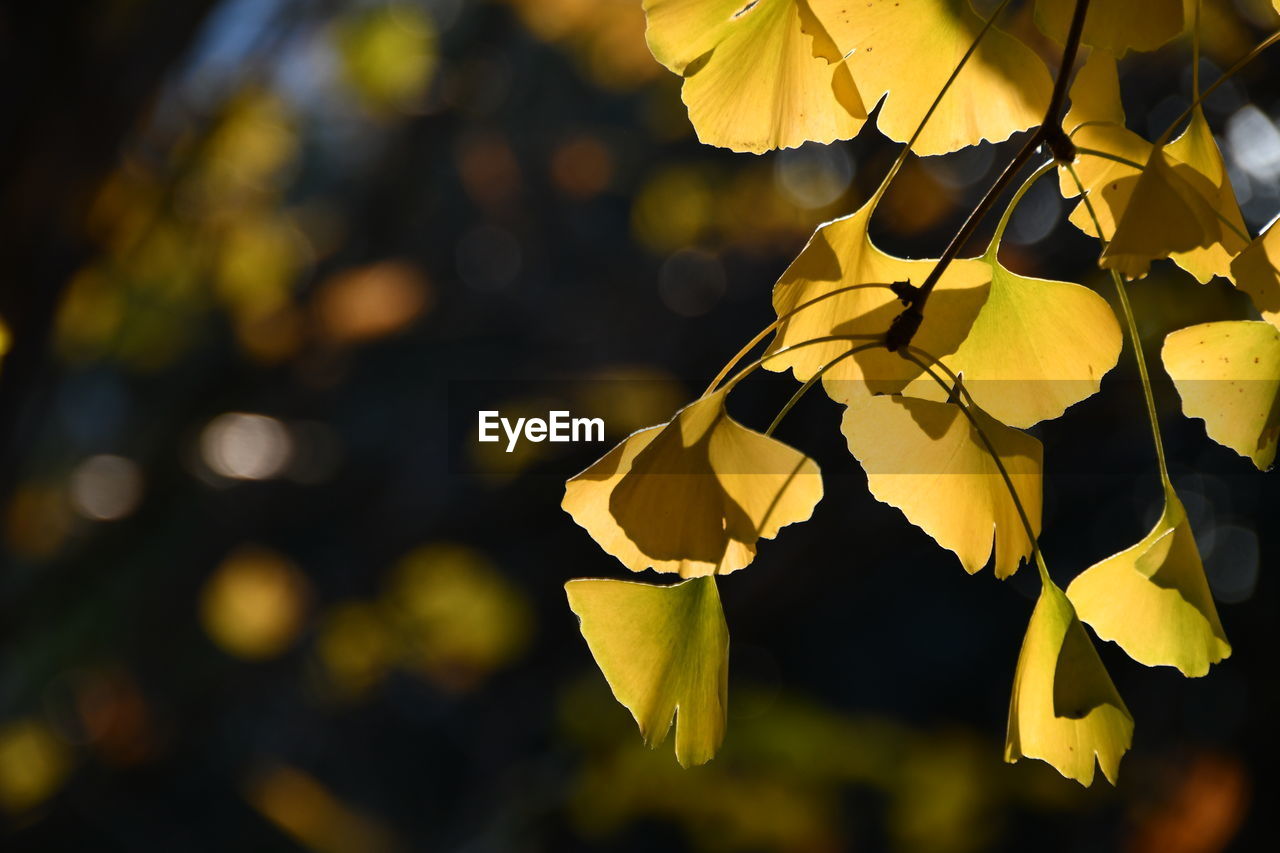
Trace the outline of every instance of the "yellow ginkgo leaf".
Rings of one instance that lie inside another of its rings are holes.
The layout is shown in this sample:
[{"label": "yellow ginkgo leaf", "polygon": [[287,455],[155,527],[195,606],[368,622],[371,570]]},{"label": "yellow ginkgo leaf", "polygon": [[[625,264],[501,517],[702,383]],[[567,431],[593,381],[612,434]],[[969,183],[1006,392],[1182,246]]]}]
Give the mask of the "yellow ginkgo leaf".
[{"label": "yellow ginkgo leaf", "polygon": [[704,764],[712,758],[723,740],[726,716],[729,637],[715,579],[706,576],[665,587],[603,578],[576,580],[566,583],[567,597],[594,658],[619,702],[631,712],[647,745],[654,748],[664,740],[675,718],[675,753],[682,767]]},{"label": "yellow ginkgo leaf", "polygon": [[1113,269],[1129,279],[1145,277],[1153,260],[1208,247],[1221,242],[1223,230],[1212,205],[1219,192],[1205,177],[1187,165],[1171,161],[1163,149],[1153,149],[1141,174],[1105,185],[1102,190],[1102,199],[1113,212],[1119,210],[1114,234],[1100,258],[1100,265],[1106,269]]},{"label": "yellow ginkgo leaf", "polygon": [[1231,274],[1238,288],[1246,292],[1265,320],[1280,329],[1280,228],[1276,227],[1277,218],[1232,261]]},{"label": "yellow ginkgo leaf", "polygon": [[[1092,0],[1086,16],[1082,42],[1121,57],[1127,50],[1148,51],[1155,50],[1181,33],[1184,27],[1183,0]],[[1076,4],[1075,0],[1036,0],[1036,20],[1042,32],[1060,43],[1065,42]]]},{"label": "yellow ginkgo leaf", "polygon": [[[1063,122],[1078,147],[1103,152],[1133,163],[1149,163],[1145,170],[1088,152],[1078,157],[1074,168],[1089,196],[1105,237],[1113,235],[1122,239],[1121,249],[1111,249],[1111,259],[1104,253],[1104,265],[1122,271],[1120,264],[1136,272],[1131,277],[1145,275],[1151,258],[1168,257],[1203,284],[1216,275],[1231,277],[1231,259],[1244,249],[1246,242],[1237,233],[1246,230],[1221,154],[1200,108],[1195,109],[1186,130],[1157,156],[1152,145],[1125,128],[1115,58],[1104,51],[1094,50],[1071,87],[1072,106]],[[1070,215],[1071,222],[1091,236],[1099,236],[1087,207],[1082,202]],[[1062,193],[1067,199],[1079,194],[1075,181],[1064,168],[1059,176]],[[1139,186],[1144,190],[1123,231],[1118,225],[1130,208]],[[1121,261],[1118,256],[1126,246],[1133,256]]]},{"label": "yellow ginkgo leaf", "polygon": [[1096,760],[1106,778],[1115,785],[1122,756],[1132,744],[1133,721],[1066,595],[1051,583],[1045,583],[1035,607],[1019,655],[1010,705],[1004,760],[1013,764],[1022,756],[1043,760],[1067,777],[1087,786],[1092,785]]},{"label": "yellow ginkgo leaf", "polygon": [[1210,667],[1232,653],[1222,628],[1186,512],[1173,489],[1166,486],[1165,509],[1154,528],[1137,544],[1088,568],[1073,580],[1066,593],[1082,620],[1090,625],[1100,638],[1116,642],[1131,658],[1147,666],[1173,666],[1189,677],[1206,675]]},{"label": "yellow ginkgo leaf", "polygon": [[[1063,121],[1063,126],[1078,147],[1101,151],[1137,163],[1145,162],[1151,154],[1151,144],[1125,127],[1125,116],[1120,97],[1118,72],[1115,57],[1103,50],[1093,50],[1073,81],[1070,91],[1071,106]],[[1087,154],[1078,157],[1073,167],[1090,197],[1106,237],[1115,232],[1115,217],[1102,197],[1101,188],[1114,184],[1112,191],[1119,190],[1119,181],[1139,174],[1140,170],[1114,160]],[[1081,202],[1072,213],[1069,221],[1091,236],[1098,237],[1087,208]],[[1064,167],[1059,174],[1061,192],[1064,198],[1077,197],[1079,191],[1074,179]]]},{"label": "yellow ginkgo leaf", "polygon": [[648,45],[660,63],[685,78],[682,96],[700,140],[706,144],[755,153],[798,146],[807,141],[830,142],[855,136],[868,116],[846,62],[832,62],[817,53],[831,54],[830,40],[803,0],[645,0]]},{"label": "yellow ginkgo leaf", "polygon": [[1165,148],[1167,155],[1177,162],[1185,164],[1206,178],[1214,190],[1207,200],[1219,216],[1220,240],[1206,247],[1170,255],[1177,265],[1194,276],[1201,283],[1206,283],[1216,276],[1231,278],[1231,262],[1249,243],[1239,235],[1247,230],[1219,148],[1201,108],[1197,106],[1185,131]]},{"label": "yellow ginkgo leaf", "polygon": [[602,547],[634,572],[650,568],[687,577],[728,573],[746,566],[754,559],[758,538],[773,538],[784,525],[807,520],[823,494],[817,463],[787,445],[737,424],[724,410],[725,388],[682,408],[669,424],[635,432],[589,468],[568,481],[562,506]]},{"label": "yellow ginkgo leaf", "polygon": [[[881,132],[895,141],[907,141],[916,130],[937,95],[974,42],[984,23],[967,0],[861,0],[854,2],[827,0],[812,7],[838,49],[847,55],[857,87],[868,107],[883,99],[876,121]],[[1041,57],[1015,37],[993,26],[946,93],[912,149],[923,157],[950,152],[985,140],[999,141],[1041,122],[1053,84]]]},{"label": "yellow ginkgo leaf", "polygon": [[1162,351],[1163,362],[1180,395],[1184,414],[1189,417],[1204,419],[1209,438],[1252,460],[1260,470],[1269,469],[1274,461],[1280,428],[1280,331],[1269,323],[1257,321],[1235,321],[1200,324],[1176,331],[1167,336]]},{"label": "yellow ginkgo leaf", "polygon": [[[941,359],[962,380],[978,407],[1008,426],[1026,428],[1040,421],[1059,417],[1068,407],[1098,392],[1103,375],[1116,365],[1122,344],[1121,330],[1109,305],[1095,292],[1078,284],[1019,276],[1001,265],[992,249],[985,259],[992,269],[989,295],[963,342],[954,353]],[[945,392],[929,376],[916,379],[905,393],[930,399],[945,399]]]},{"label": "yellow ginkgo leaf", "polygon": [[[977,431],[957,404],[895,396],[863,396],[850,402],[841,423],[850,451],[866,471],[869,489],[875,498],[897,508],[941,546],[955,553],[966,571],[973,574],[986,565],[992,556],[994,538],[994,570],[998,578],[1010,576],[1033,550],[1004,480]],[[974,414],[1009,474],[1035,534],[1040,530],[1042,490],[1042,448],[1039,440],[1003,425],[976,408]]]},{"label": "yellow ginkgo leaf", "polygon": [[[782,321],[766,355],[765,368],[777,371],[793,370],[797,379],[806,380],[852,347],[857,341],[835,341],[808,345],[774,356],[782,350],[832,335],[882,336],[903,306],[887,285],[896,282],[922,283],[934,266],[935,260],[908,260],[888,255],[873,244],[867,232],[873,204],[868,203],[855,213],[822,225],[775,285],[772,301],[778,316],[791,315]],[[953,352],[967,332],[987,296],[990,268],[976,259],[955,260],[940,278],[912,344],[938,357]],[[876,393],[896,393],[921,372],[914,363],[883,348],[872,348],[839,362],[824,375],[824,383],[835,400],[845,399],[841,387],[848,382],[865,382]],[[859,286],[825,299],[826,293]]]}]

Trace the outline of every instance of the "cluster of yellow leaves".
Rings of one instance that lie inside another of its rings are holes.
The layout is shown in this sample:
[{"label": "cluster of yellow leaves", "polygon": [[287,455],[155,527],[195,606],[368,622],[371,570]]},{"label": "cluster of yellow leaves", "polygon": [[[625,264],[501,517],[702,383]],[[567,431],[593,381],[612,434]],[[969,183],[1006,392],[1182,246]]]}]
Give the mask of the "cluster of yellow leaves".
[{"label": "cluster of yellow leaves", "polygon": [[[901,309],[900,298],[928,278],[939,261],[890,256],[873,244],[868,229],[883,187],[858,211],[822,225],[773,288],[774,335],[759,365],[823,387],[845,410],[841,429],[876,498],[896,508],[974,574],[990,563],[999,579],[1038,559],[1043,465],[1041,444],[1024,430],[1095,394],[1121,353],[1121,330],[1107,302],[1086,286],[1019,275],[998,259],[1005,217],[983,256],[953,260],[939,276],[912,346],[897,354],[876,345]],[[1053,85],[1037,52],[978,16],[967,0],[644,0],[648,44],[656,60],[684,78],[683,97],[702,142],[750,152],[849,138],[874,114],[880,131],[924,157],[1007,136],[1039,123]],[[568,595],[596,661],[652,746],[662,740],[675,719],[677,758],[685,765],[708,761],[724,736],[728,637],[714,576],[740,570],[755,558],[758,541],[810,516],[823,491],[816,464],[801,453],[730,419],[724,405],[736,378],[680,410],[669,423],[637,432],[567,484],[563,508],[631,571],[653,569],[690,579],[667,587],[608,580],[572,581]],[[1071,108],[1063,123],[1081,153],[1059,176],[1064,197],[1085,196],[1070,221],[1104,243],[1099,265],[1131,279],[1145,276],[1153,262],[1168,257],[1202,283],[1221,275],[1251,294],[1267,321],[1207,324],[1170,335],[1163,356],[1189,415],[1205,418],[1211,436],[1268,467],[1275,456],[1280,416],[1280,228],[1250,242],[1220,151],[1198,105],[1180,137],[1150,143],[1126,127],[1115,57],[1160,47],[1186,30],[1191,18],[1182,0],[1094,0],[1082,34],[1089,53],[1070,91]],[[1064,593],[1039,563],[1042,587],[1019,657],[1010,706],[1005,758],[1037,757],[1088,786],[1098,765],[1113,783],[1134,725],[1083,625],[1121,646],[1135,661],[1199,676],[1230,654],[1185,510],[1164,475],[1165,512],[1143,540],[1081,572]],[[1063,42],[1076,4],[1070,0],[1037,0],[1034,20],[1048,39]]]},{"label": "cluster of yellow leaves", "polygon": [[[859,0],[644,0],[648,43],[657,61],[684,78],[683,97],[700,139],[707,144],[756,153],[816,141],[824,143],[855,136],[878,103],[877,127],[893,140],[907,141],[984,24],[966,0]],[[1036,124],[1048,102],[1052,84],[1040,56],[1016,38],[996,28],[984,39],[914,146],[920,154],[942,154],[984,140],[1000,140]]]}]

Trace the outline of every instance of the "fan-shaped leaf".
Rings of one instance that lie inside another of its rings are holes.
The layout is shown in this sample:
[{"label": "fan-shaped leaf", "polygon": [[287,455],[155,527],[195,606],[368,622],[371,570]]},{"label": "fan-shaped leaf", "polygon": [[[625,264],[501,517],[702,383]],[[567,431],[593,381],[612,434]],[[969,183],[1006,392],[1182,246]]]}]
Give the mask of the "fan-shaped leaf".
[{"label": "fan-shaped leaf", "polygon": [[1232,276],[1238,287],[1249,295],[1264,319],[1280,329],[1280,228],[1276,228],[1276,220],[1271,223],[1260,236],[1254,239],[1231,263]]},{"label": "fan-shaped leaf", "polygon": [[645,0],[647,39],[652,53],[664,66],[685,78],[682,96],[700,140],[706,144],[757,153],[776,148],[792,148],[810,140],[827,143],[856,136],[868,116],[847,65],[838,56],[831,62],[816,53],[831,54],[830,39],[803,0]]},{"label": "fan-shaped leaf", "polygon": [[[987,564],[992,555],[994,538],[994,569],[998,578],[1008,577],[1033,551],[1005,482],[978,434],[957,404],[902,397],[865,395],[851,401],[843,416],[842,429],[850,450],[866,470],[870,492],[879,500],[897,508],[941,546],[956,553],[966,571],[973,574]],[[999,423],[979,410],[973,412],[1010,475],[1034,531],[1039,532],[1041,510],[1042,446],[1036,439]]]},{"label": "fan-shaped leaf", "polygon": [[[831,335],[864,335],[871,338],[883,335],[903,306],[887,287],[894,282],[922,283],[935,264],[935,260],[908,260],[892,256],[875,247],[867,232],[873,204],[869,203],[855,213],[821,226],[774,287],[773,304],[779,317],[836,290],[858,285],[865,286],[817,301],[783,320],[768,350],[765,367],[779,372],[791,368],[798,379],[805,380],[852,347],[846,340],[809,345],[775,356],[780,350]],[[990,268],[977,260],[955,260],[942,275],[929,302],[925,317],[913,344],[937,356],[953,352],[965,335],[987,295]],[[914,363],[878,347],[842,361],[824,375],[824,383],[834,399],[844,400],[842,384],[865,381],[874,392],[897,392],[921,371]]]},{"label": "fan-shaped leaf", "polygon": [[[877,118],[877,127],[891,139],[907,142],[984,25],[967,0],[865,0],[815,3],[814,10],[837,47],[846,54],[859,90],[869,108],[884,97]],[[946,153],[984,140],[998,141],[1041,122],[1053,88],[1047,69],[1037,54],[1013,36],[993,26],[956,79],[912,148],[922,156]]]},{"label": "fan-shaped leaf", "polygon": [[[1001,265],[992,249],[985,259],[992,269],[989,296],[957,352],[941,359],[953,372],[961,375],[973,400],[992,417],[1010,426],[1026,428],[1040,421],[1059,417],[1068,407],[1098,392],[1103,375],[1115,366],[1123,343],[1119,326],[1108,303],[1091,289],[1072,283],[1019,276]],[[928,376],[915,379],[907,394],[941,400],[946,394]]]},{"label": "fan-shaped leaf", "polygon": [[[1093,51],[1071,88],[1072,107],[1063,122],[1078,146],[1147,165],[1143,170],[1093,154],[1081,154],[1076,163],[1076,172],[1088,193],[1105,236],[1112,235],[1112,245],[1103,256],[1103,266],[1116,269],[1131,278],[1145,275],[1152,259],[1168,257],[1203,284],[1216,275],[1231,277],[1231,260],[1246,244],[1231,226],[1243,233],[1245,228],[1222,157],[1201,109],[1194,110],[1186,131],[1160,152],[1124,126],[1115,59],[1105,51]],[[1099,235],[1083,202],[1071,213],[1070,221],[1090,236]],[[1065,198],[1079,194],[1073,178],[1063,169],[1059,180]]]},{"label": "fan-shaped leaf", "polygon": [[[1082,42],[1121,57],[1127,50],[1148,51],[1155,50],[1180,34],[1184,29],[1183,0],[1092,0],[1086,16]],[[1065,42],[1076,4],[1075,0],[1036,0],[1036,20],[1042,32],[1060,43]]]},{"label": "fan-shaped leaf", "polygon": [[1175,492],[1167,486],[1165,509],[1154,528],[1139,543],[1092,566],[1075,578],[1066,591],[1082,620],[1089,624],[1102,639],[1116,642],[1132,659],[1149,666],[1171,665],[1192,678],[1206,674],[1211,666],[1232,653],[1217,613],[1187,514]]},{"label": "fan-shaped leaf", "polygon": [[1207,323],[1190,327],[1168,334],[1162,352],[1164,365],[1180,394],[1185,416],[1204,419],[1209,438],[1251,459],[1259,469],[1267,470],[1274,461],[1280,428],[1280,331],[1269,323],[1253,321]]},{"label": "fan-shaped leaf", "polygon": [[728,632],[714,577],[704,577],[665,586],[601,579],[574,580],[565,584],[570,607],[579,618],[582,634],[617,700],[631,711],[648,746],[655,747],[664,740],[674,717],[676,726],[675,751],[681,766],[704,764],[714,756],[723,739],[727,706]]},{"label": "fan-shaped leaf", "polygon": [[1237,232],[1248,233],[1220,151],[1201,108],[1197,106],[1185,131],[1166,148],[1166,152],[1173,160],[1185,164],[1209,180],[1204,190],[1212,193],[1205,197],[1219,218],[1220,239],[1211,245],[1185,253],[1174,253],[1171,257],[1177,265],[1194,276],[1200,283],[1206,283],[1216,276],[1231,278],[1231,262],[1248,244]]},{"label": "fan-shaped leaf", "polygon": [[1049,582],[1042,589],[1029,624],[1018,660],[1010,705],[1005,760],[1012,763],[1024,756],[1046,761],[1065,776],[1091,786],[1095,770],[1095,757],[1108,781],[1115,783],[1121,758],[1132,743],[1133,720],[1065,594]]},{"label": "fan-shaped leaf", "polygon": [[603,548],[635,572],[650,568],[689,577],[736,571],[753,561],[758,538],[773,538],[783,526],[808,519],[823,493],[818,466],[802,453],[737,423],[724,411],[725,388],[682,409],[669,424],[636,432],[590,467],[568,481],[562,506]]},{"label": "fan-shaped leaf", "polygon": [[1171,161],[1162,149],[1154,149],[1139,176],[1122,179],[1103,188],[1102,196],[1111,211],[1119,211],[1115,232],[1100,259],[1100,265],[1106,269],[1113,269],[1129,279],[1145,277],[1154,260],[1209,247],[1221,241],[1223,231],[1210,200],[1218,193],[1206,178],[1188,166]]}]

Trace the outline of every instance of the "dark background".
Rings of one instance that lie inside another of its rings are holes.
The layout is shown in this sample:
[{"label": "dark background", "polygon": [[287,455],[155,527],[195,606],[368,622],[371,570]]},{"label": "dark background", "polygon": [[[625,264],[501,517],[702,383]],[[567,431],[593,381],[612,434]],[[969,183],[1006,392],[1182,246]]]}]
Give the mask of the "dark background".
[{"label": "dark background", "polygon": [[[594,666],[561,590],[568,578],[624,574],[558,507],[564,481],[633,429],[667,420],[770,318],[769,287],[819,222],[853,210],[877,184],[897,149],[869,128],[853,143],[752,157],[698,146],[671,76],[647,55],[639,0],[423,0],[388,4],[353,0],[104,0],[0,6],[0,311],[10,335],[0,377],[0,815],[4,850],[606,850],[1183,851],[1270,849],[1275,829],[1277,589],[1268,572],[1280,543],[1271,515],[1280,487],[1181,417],[1174,388],[1155,370],[1173,476],[1191,515],[1234,653],[1202,680],[1138,666],[1108,643],[1099,648],[1138,725],[1118,786],[1082,789],[1040,762],[1001,763],[1008,688],[1036,586],[1034,572],[971,577],[896,511],[873,500],[838,431],[840,409],[813,393],[788,417],[779,435],[822,463],[827,495],[812,520],[763,545],[755,564],[720,583],[733,641],[728,740],[711,765],[682,772],[667,745],[650,753]],[[1161,494],[1130,351],[1097,396],[1033,431],[1046,445],[1044,549],[1058,582],[1138,540],[1154,520]],[[935,257],[1018,140],[907,166],[876,217],[876,240],[895,254]],[[1207,104],[1252,231],[1280,212],[1279,54],[1265,56]],[[1016,213],[1002,258],[1017,271],[1109,288],[1047,179]],[[1165,263],[1131,290],[1153,366],[1165,333],[1191,323],[1251,316],[1251,307],[1223,281],[1201,287]],[[471,435],[478,407],[535,415],[562,407],[607,420],[609,445],[527,445],[509,456]],[[1122,65],[1130,127],[1152,137],[1190,101],[1189,46],[1178,44]],[[1277,23],[1264,2],[1206,14],[1204,77],[1209,81]],[[761,429],[795,386],[776,376],[743,387],[734,414]],[[1024,3],[1010,26],[1030,28]]]}]

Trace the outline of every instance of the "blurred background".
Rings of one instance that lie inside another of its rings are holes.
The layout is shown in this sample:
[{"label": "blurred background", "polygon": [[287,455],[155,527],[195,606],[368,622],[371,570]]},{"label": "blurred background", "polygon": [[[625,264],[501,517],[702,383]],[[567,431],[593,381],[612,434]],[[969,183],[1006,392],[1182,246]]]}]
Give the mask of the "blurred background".
[{"label": "blurred background", "polygon": [[[1082,789],[1041,763],[1000,761],[1013,665],[1037,587],[1034,574],[971,577],[896,511],[873,500],[838,431],[840,409],[814,393],[785,422],[779,436],[819,458],[828,491],[813,520],[764,545],[755,564],[721,583],[733,644],[727,745],[709,766],[682,772],[667,745],[649,752],[594,666],[561,590],[565,579],[625,572],[558,508],[564,481],[633,429],[667,420],[768,320],[770,286],[819,222],[853,210],[874,188],[897,150],[870,127],[854,142],[750,157],[698,146],[671,76],[647,54],[639,0],[102,0],[0,7],[0,341],[0,814],[2,850],[625,851],[1200,851],[1269,849],[1276,831],[1278,585],[1265,574],[1280,548],[1277,481],[1207,439],[1156,370],[1172,463],[1235,654],[1199,681],[1133,664],[1109,644],[1099,648],[1138,723],[1119,786]],[[1046,445],[1045,553],[1059,582],[1143,536],[1162,500],[1130,353],[1094,397],[1034,431]],[[875,239],[895,254],[934,257],[1012,150],[990,145],[908,165],[877,214]],[[1253,232],[1280,212],[1280,54],[1269,54],[1209,100],[1207,109]],[[1111,297],[1051,180],[1041,181],[1014,217],[1002,259],[1021,273],[1083,281]],[[1252,316],[1249,304],[1221,281],[1202,287],[1165,265],[1131,289],[1153,364],[1165,333],[1191,323]],[[1131,127],[1153,137],[1189,103],[1191,59],[1186,44],[1122,64]],[[477,408],[537,416],[557,407],[606,419],[605,444],[525,444],[514,454],[474,441]],[[1266,0],[1207,4],[1203,76],[1209,81],[1278,23]],[[734,400],[735,416],[761,429],[795,387],[777,376],[750,382]],[[1045,50],[1023,2],[1009,24]]]}]

